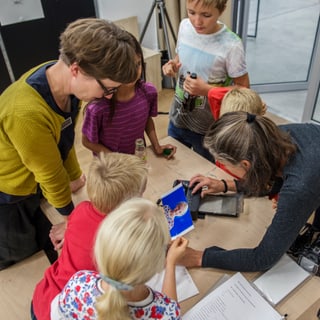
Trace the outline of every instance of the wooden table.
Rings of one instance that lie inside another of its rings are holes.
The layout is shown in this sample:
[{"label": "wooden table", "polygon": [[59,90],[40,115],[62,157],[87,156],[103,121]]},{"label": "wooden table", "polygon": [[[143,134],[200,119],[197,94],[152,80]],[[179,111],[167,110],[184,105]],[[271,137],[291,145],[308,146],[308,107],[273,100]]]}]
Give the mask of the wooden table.
[{"label": "wooden table", "polygon": [[[265,198],[245,199],[244,212],[238,217],[221,217],[207,216],[203,219],[198,219],[195,223],[195,229],[186,235],[190,242],[190,246],[196,249],[202,249],[215,245],[228,249],[243,247],[254,247],[259,243],[272,219],[274,214],[269,200]],[[171,143],[178,147],[174,160],[167,160],[161,157],[156,157],[150,149],[147,152],[147,161],[149,168],[149,174],[147,186],[144,197],[156,202],[161,195],[171,189],[174,179],[189,179],[197,173],[219,178],[228,178],[229,175],[192,151],[170,137],[167,137],[161,140],[161,144]],[[315,320],[317,311],[320,307],[320,278],[312,277],[281,302],[276,308],[281,314],[288,314],[287,320]],[[233,274],[233,272],[215,269],[196,268],[188,270],[201,293],[181,303],[182,314],[188,310],[204,296],[207,292],[224,274]],[[43,205],[53,223],[59,222],[59,216],[56,211],[47,204]],[[85,187],[73,196],[75,204],[82,200],[87,198]],[[244,273],[245,277],[250,280],[254,279],[260,274],[256,273]]]}]

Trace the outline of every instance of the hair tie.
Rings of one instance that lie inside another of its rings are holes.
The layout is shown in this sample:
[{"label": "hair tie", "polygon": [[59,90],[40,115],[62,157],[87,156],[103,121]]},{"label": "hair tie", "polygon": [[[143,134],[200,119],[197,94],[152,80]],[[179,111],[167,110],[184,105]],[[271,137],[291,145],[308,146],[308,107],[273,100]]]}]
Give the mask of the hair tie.
[{"label": "hair tie", "polygon": [[256,117],[256,115],[255,114],[247,113],[247,122],[250,123],[254,122]]},{"label": "hair tie", "polygon": [[100,274],[101,279],[106,282],[113,287],[118,290],[121,290],[128,291],[133,289],[133,286],[117,281],[110,278],[102,274]]}]

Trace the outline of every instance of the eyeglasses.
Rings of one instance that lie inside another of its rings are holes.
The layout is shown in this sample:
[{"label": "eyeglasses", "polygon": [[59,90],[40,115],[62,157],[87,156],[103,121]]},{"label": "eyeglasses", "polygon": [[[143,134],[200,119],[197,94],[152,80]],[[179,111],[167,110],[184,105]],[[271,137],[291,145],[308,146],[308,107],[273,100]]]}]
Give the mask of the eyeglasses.
[{"label": "eyeglasses", "polygon": [[116,93],[119,87],[106,88],[100,80],[96,79],[97,82],[100,86],[103,91],[103,95],[106,96]]}]

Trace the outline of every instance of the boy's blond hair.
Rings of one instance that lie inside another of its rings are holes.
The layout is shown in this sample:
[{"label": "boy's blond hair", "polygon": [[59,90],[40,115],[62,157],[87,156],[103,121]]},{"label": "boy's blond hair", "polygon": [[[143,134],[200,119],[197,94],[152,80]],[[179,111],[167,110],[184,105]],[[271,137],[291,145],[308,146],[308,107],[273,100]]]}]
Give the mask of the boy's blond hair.
[{"label": "boy's blond hair", "polygon": [[220,117],[225,113],[239,111],[243,111],[259,115],[263,115],[265,112],[265,105],[258,94],[253,90],[248,88],[242,87],[236,87],[227,92],[223,99],[221,104]]},{"label": "boy's blond hair", "polygon": [[137,196],[141,196],[145,188],[147,180],[147,169],[144,161],[134,155],[118,153],[112,152],[114,153],[101,153],[93,159],[90,165],[87,180],[87,190],[88,196],[93,205],[100,211],[107,214],[125,200]]},{"label": "boy's blond hair", "polygon": [[213,7],[218,9],[221,14],[226,8],[227,2],[229,0],[187,0],[187,3],[195,3],[195,5],[197,5],[199,4],[204,7],[209,7],[213,6]]}]

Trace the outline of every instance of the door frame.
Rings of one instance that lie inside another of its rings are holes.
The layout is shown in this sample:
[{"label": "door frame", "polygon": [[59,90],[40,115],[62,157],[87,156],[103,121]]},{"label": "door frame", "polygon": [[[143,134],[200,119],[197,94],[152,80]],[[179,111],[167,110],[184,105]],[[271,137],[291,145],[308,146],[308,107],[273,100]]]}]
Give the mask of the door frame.
[{"label": "door frame", "polygon": [[[244,47],[246,50],[246,42],[248,34],[249,13],[250,5],[250,0],[233,0],[233,22],[232,27],[233,31],[237,33],[241,38],[243,42]],[[315,42],[312,51],[311,59],[309,67],[307,76],[307,80],[303,81],[285,82],[279,83],[261,84],[257,84],[251,85],[251,88],[255,90],[260,93],[277,92],[288,91],[307,90],[309,86],[310,76],[310,71],[312,68],[314,59],[315,51]],[[319,25],[319,19],[318,21],[318,27]]]},{"label": "door frame", "polygon": [[317,27],[315,44],[314,47],[314,51],[312,59],[311,68],[309,79],[309,84],[304,110],[301,121],[304,122],[308,122],[310,121],[319,124],[320,121],[316,121],[312,119],[315,110],[318,97],[320,88],[320,75],[319,71],[320,59],[320,13]]},{"label": "door frame", "polygon": [[[258,84],[251,85],[251,88],[259,93],[283,92],[288,91],[292,91],[307,90],[307,96],[301,121],[305,122],[309,121],[319,123],[319,122],[312,120],[312,118],[320,89],[320,74],[317,67],[320,65],[320,15],[319,15],[316,32],[315,39],[312,50],[310,62],[307,74],[307,79],[304,81],[284,82],[280,83]],[[240,36],[243,42],[244,47],[246,50],[246,42],[248,35],[249,12],[250,6],[250,0],[233,0],[232,3],[232,30]]]}]

